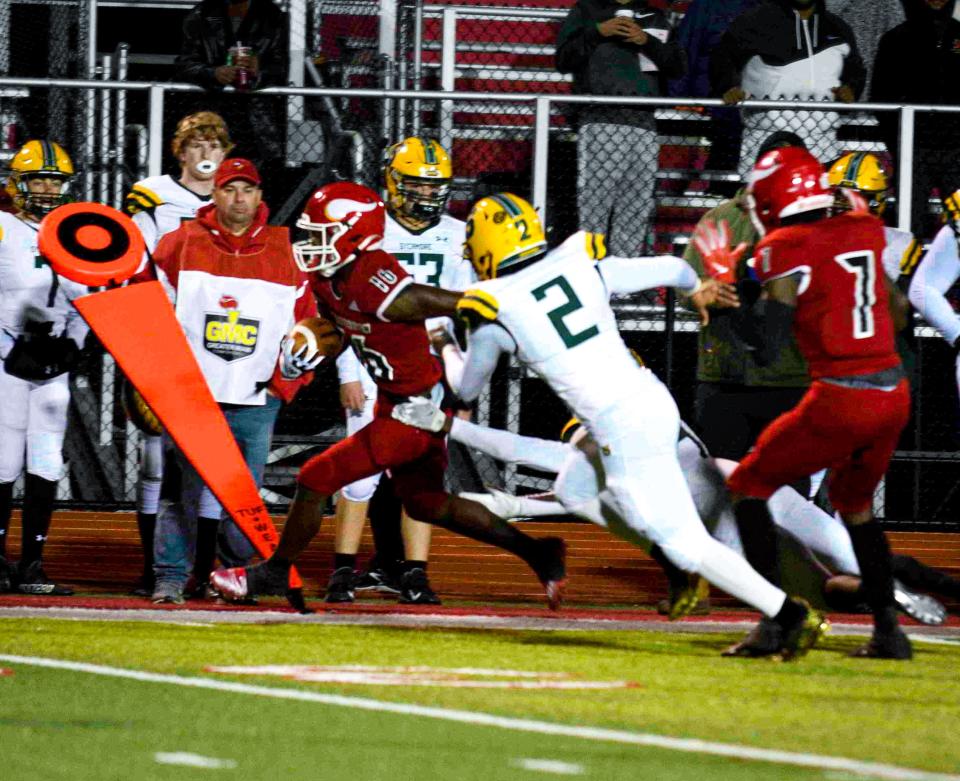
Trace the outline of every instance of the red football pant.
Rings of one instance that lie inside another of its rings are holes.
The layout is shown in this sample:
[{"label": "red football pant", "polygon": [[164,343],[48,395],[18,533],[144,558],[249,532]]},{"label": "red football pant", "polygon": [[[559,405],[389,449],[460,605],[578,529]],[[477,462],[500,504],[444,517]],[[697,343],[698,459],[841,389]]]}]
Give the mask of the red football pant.
[{"label": "red football pant", "polygon": [[886,471],[902,430],[908,421],[910,409],[909,382],[904,378],[893,391],[850,388],[816,380],[796,407],[773,421],[761,434],[752,452],[746,456],[727,481],[731,492],[754,498],[767,499],[781,487],[809,476],[824,468],[830,469],[828,497],[835,509],[841,513],[863,512],[872,506],[873,493]]},{"label": "red football pant", "polygon": [[426,522],[434,520],[446,505],[448,495],[444,489],[444,475],[447,464],[446,435],[427,432],[404,424],[390,417],[393,404],[381,398],[377,403],[372,421],[366,426],[305,463],[298,474],[298,483],[319,494],[330,496],[342,487],[386,469],[390,470],[397,494],[410,516]]}]

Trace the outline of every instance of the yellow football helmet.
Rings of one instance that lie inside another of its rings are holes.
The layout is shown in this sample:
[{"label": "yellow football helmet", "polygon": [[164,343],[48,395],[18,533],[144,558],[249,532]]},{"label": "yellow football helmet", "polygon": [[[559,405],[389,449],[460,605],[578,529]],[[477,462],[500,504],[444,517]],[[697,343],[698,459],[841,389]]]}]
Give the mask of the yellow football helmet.
[{"label": "yellow football helmet", "polygon": [[466,221],[466,238],[463,248],[463,256],[471,262],[479,279],[486,280],[503,276],[546,252],[547,245],[540,219],[532,205],[518,196],[508,193],[502,193],[481,199],[473,207]]},{"label": "yellow football helmet", "polygon": [[[10,195],[16,208],[41,217],[69,200],[67,195],[68,183],[75,173],[71,159],[60,145],[54,142],[34,139],[27,142],[14,156],[10,165],[10,176],[6,185],[6,190]],[[59,193],[31,193],[26,183],[32,178],[54,178],[63,180]]]},{"label": "yellow football helmet", "polygon": [[439,221],[450,197],[453,172],[450,156],[436,140],[419,137],[410,137],[394,145],[387,150],[387,162],[384,170],[388,209],[393,216],[402,220],[406,218],[421,222],[434,223]]},{"label": "yellow football helmet", "polygon": [[[888,183],[887,173],[881,161],[876,155],[866,152],[856,152],[847,154],[837,160],[828,170],[828,179],[830,186],[850,189],[859,193],[867,200],[870,212],[878,216],[882,214],[886,206]],[[846,198],[841,195],[835,200],[835,210],[848,210],[850,206]]]}]

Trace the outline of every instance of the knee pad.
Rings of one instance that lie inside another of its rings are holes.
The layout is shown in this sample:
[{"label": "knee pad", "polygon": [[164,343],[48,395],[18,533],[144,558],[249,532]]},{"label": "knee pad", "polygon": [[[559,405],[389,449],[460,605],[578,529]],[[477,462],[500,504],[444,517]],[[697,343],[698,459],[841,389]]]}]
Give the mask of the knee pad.
[{"label": "knee pad", "polygon": [[49,432],[30,432],[27,436],[27,451],[26,468],[28,472],[49,481],[59,481],[63,474],[63,468],[64,464],[62,451],[64,437],[63,433]]},{"label": "knee pad", "polygon": [[701,566],[705,550],[705,542],[708,538],[705,529],[702,536],[685,532],[670,535],[667,539],[659,542],[660,547],[673,564],[687,572],[698,572]]},{"label": "knee pad", "polygon": [[382,472],[369,477],[361,479],[342,488],[341,493],[344,498],[352,502],[368,502],[372,497],[379,483]]}]

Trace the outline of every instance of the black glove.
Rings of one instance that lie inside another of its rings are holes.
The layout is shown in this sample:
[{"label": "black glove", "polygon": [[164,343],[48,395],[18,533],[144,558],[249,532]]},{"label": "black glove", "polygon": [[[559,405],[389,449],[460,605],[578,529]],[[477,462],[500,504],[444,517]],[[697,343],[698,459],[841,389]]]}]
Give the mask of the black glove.
[{"label": "black glove", "polygon": [[64,335],[55,337],[47,333],[28,332],[17,337],[12,348],[4,360],[4,369],[7,374],[29,381],[39,381],[48,380],[67,372],[77,364],[81,352],[74,340]]}]

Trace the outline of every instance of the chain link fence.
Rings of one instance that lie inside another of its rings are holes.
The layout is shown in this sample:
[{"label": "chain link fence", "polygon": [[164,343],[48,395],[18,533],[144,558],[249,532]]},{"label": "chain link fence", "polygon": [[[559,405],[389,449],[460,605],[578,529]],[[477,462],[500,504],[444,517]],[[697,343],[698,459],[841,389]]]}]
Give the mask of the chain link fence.
[{"label": "chain link fence", "polygon": [[[315,2],[306,83],[323,89],[276,89],[250,95],[163,86],[161,119],[147,85],[59,86],[0,82],[0,116],[15,116],[19,141],[32,135],[64,140],[78,167],[77,194],[115,204],[136,178],[177,169],[167,146],[179,118],[205,108],[226,116],[239,153],[255,160],[265,175],[265,195],[277,223],[291,224],[313,187],[335,178],[352,179],[380,190],[383,148],[413,133],[436,137],[453,153],[455,176],[452,212],[462,218],[475,198],[506,189],[533,201],[545,215],[549,241],[554,245],[579,228],[607,233],[611,250],[623,254],[681,252],[700,215],[734,193],[761,137],[787,127],[801,135],[824,161],[846,151],[874,151],[915,184],[922,172],[938,168],[938,159],[923,133],[900,160],[901,113],[808,104],[746,103],[743,138],[725,143],[743,146],[739,166],[712,167],[711,153],[719,132],[705,101],[608,101],[569,97],[570,80],[552,67],[553,42],[564,12],[518,4],[490,10],[421,3],[401,3],[396,21],[396,59],[380,55],[377,1]],[[954,528],[960,501],[957,476],[958,403],[949,347],[929,328],[918,323],[914,414],[876,505],[881,516],[899,528]],[[124,419],[113,362],[91,343],[71,384],[74,394],[66,448],[70,468],[58,495],[63,504],[116,509],[133,506],[140,434]],[[695,384],[697,323],[665,290],[614,301],[624,339],[672,389],[684,417],[691,419]],[[344,435],[335,372],[325,372],[280,416],[263,491],[267,502],[281,507],[290,496],[299,463]],[[479,422],[553,440],[569,417],[563,405],[542,382],[517,365],[503,365],[475,410]],[[521,492],[549,490],[551,477],[457,450],[453,455],[452,488],[476,488],[485,482]],[[930,239],[944,193],[957,186],[943,178],[915,188],[909,209],[891,198],[888,217]],[[917,128],[943,118],[919,111]],[[83,64],[75,60],[66,75],[83,75]],[[392,84],[401,91],[379,91]]]}]

